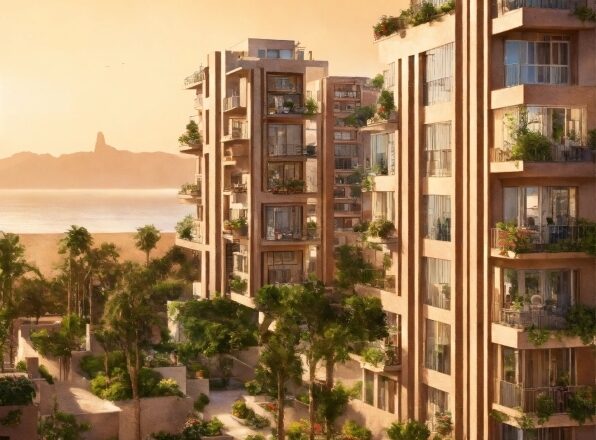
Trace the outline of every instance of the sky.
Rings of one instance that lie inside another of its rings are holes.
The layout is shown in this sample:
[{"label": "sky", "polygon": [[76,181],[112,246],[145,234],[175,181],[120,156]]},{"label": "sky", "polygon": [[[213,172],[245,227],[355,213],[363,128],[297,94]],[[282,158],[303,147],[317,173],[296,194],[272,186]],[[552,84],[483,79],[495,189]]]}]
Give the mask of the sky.
[{"label": "sky", "polygon": [[97,131],[102,131],[109,145],[133,151],[177,151],[177,139],[193,111],[192,92],[181,89],[183,78],[197,69],[207,52],[227,49],[249,37],[294,39],[313,52],[313,59],[329,61],[329,73],[333,75],[373,75],[381,71],[372,37],[372,27],[382,14],[397,14],[395,0],[373,0],[365,3],[352,0],[300,0],[295,2],[262,0],[144,0],[0,0],[0,159],[21,151],[58,155],[71,152],[93,150]]}]

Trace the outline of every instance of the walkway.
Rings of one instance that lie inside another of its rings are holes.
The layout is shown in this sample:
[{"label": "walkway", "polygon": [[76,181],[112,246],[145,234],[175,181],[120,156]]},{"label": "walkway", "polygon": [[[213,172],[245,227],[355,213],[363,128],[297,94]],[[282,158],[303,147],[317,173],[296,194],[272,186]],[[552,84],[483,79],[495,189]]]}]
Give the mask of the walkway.
[{"label": "walkway", "polygon": [[68,383],[60,382],[56,382],[56,393],[59,410],[72,414],[92,414],[103,413],[120,412],[120,408],[108,401],[102,399],[92,394],[91,392]]}]

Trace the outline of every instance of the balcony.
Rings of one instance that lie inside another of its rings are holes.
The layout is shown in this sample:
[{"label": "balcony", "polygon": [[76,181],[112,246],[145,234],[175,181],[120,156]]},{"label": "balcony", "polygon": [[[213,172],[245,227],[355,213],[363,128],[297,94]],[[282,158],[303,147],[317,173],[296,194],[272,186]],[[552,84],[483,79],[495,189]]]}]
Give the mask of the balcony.
[{"label": "balcony", "polygon": [[365,126],[360,129],[360,131],[365,132],[392,132],[398,130],[397,112],[393,111],[392,110],[386,118],[382,117],[377,114],[372,118],[368,119]]},{"label": "balcony", "polygon": [[184,80],[184,88],[189,89],[197,88],[206,78],[206,73],[204,67],[199,70],[194,72],[188,76]]},{"label": "balcony", "polygon": [[389,373],[396,372],[401,370],[401,358],[399,348],[381,341],[370,343],[358,355],[352,354],[349,356],[360,363],[362,368],[371,371],[381,373]]},{"label": "balcony", "polygon": [[268,149],[268,153],[269,157],[276,157],[297,156],[316,157],[316,145],[312,145],[292,144],[288,143],[284,144],[269,144]]},{"label": "balcony", "polygon": [[587,221],[586,224],[576,225],[557,225],[531,226],[527,227],[503,224],[490,230],[492,257],[519,258],[532,258],[530,254],[543,253],[556,253],[563,254],[574,253],[571,255],[558,255],[562,258],[569,256],[582,257],[576,253],[583,253],[592,254],[596,253],[594,246],[594,237],[596,233],[596,224]]},{"label": "balcony", "polygon": [[187,202],[196,203],[200,202],[202,195],[201,181],[200,180],[195,184],[186,184],[182,185],[180,191],[179,189],[178,195],[179,199]]},{"label": "balcony", "polygon": [[451,176],[451,163],[452,149],[443,149],[441,150],[427,150],[425,163],[426,165],[426,177],[447,177]]},{"label": "balcony", "polygon": [[531,29],[575,30],[584,29],[588,29],[594,27],[594,22],[582,21],[571,13],[578,6],[586,6],[586,0],[497,0],[496,16],[493,20],[493,34],[498,34],[514,30]]},{"label": "balcony", "polygon": [[202,232],[202,225],[200,221],[194,221],[190,233],[183,236],[177,234],[175,240],[175,245],[181,247],[188,249],[195,250],[202,250],[203,248],[204,240]]},{"label": "balcony", "polygon": [[203,108],[203,96],[201,95],[196,95],[195,99],[194,100],[194,109],[198,110],[202,110]]},{"label": "balcony", "polygon": [[388,292],[396,293],[396,279],[395,275],[389,274],[387,270],[381,269],[364,269],[361,282],[362,285]]},{"label": "balcony", "polygon": [[265,234],[263,239],[268,242],[293,242],[312,241],[316,241],[320,239],[320,230],[315,226],[303,228],[302,227],[294,228],[265,228]]},{"label": "balcony", "polygon": [[539,64],[510,64],[505,66],[505,87],[511,87],[524,84],[569,85],[569,65]]},{"label": "balcony", "polygon": [[248,140],[248,124],[245,122],[233,125],[229,133],[229,134],[222,136],[221,141],[225,143],[237,141],[243,141]]},{"label": "balcony", "polygon": [[562,308],[558,308],[555,306],[541,306],[540,305],[524,307],[524,311],[518,308],[501,308],[498,323],[516,328],[524,329],[531,328],[554,330],[561,330],[567,328],[567,322],[565,318],[567,310]]},{"label": "balcony", "polygon": [[493,148],[489,150],[490,162],[490,172],[495,173],[522,173],[529,177],[545,177],[555,175],[569,177],[592,177],[594,173],[594,167],[595,155],[593,150],[588,147],[576,145],[552,144],[549,149],[539,154],[528,151],[515,152],[510,148]]},{"label": "balcony", "polygon": [[553,415],[569,413],[570,405],[578,396],[578,392],[584,395],[590,395],[596,391],[595,387],[590,385],[580,386],[532,387],[527,388],[520,384],[511,383],[501,380],[497,380],[495,388],[497,392],[496,395],[497,404],[509,408],[525,413],[536,413],[541,405],[546,401],[553,406]]},{"label": "balcony", "polygon": [[240,114],[245,112],[246,108],[243,106],[241,104],[240,96],[232,96],[224,98],[223,106],[223,111],[229,114]]}]

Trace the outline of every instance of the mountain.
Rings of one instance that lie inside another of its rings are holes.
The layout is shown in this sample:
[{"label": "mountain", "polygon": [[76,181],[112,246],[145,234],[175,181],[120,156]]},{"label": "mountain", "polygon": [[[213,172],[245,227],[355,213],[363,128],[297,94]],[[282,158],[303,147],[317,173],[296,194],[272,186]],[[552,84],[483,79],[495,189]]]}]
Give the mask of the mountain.
[{"label": "mountain", "polygon": [[195,173],[195,161],[191,158],[185,158],[175,154],[156,152],[135,153],[118,149],[106,144],[104,135],[99,131],[93,152],[79,152],[55,157],[49,154],[38,154],[27,152],[17,153],[10,157],[0,160],[0,188],[50,188],[54,189],[109,188],[172,188],[192,180]]}]

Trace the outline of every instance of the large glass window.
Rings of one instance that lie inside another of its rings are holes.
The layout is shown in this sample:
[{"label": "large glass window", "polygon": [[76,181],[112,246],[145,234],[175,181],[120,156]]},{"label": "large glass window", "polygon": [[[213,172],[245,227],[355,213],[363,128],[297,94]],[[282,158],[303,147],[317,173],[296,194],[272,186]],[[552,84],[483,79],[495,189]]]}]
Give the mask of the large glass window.
[{"label": "large glass window", "polygon": [[364,402],[370,405],[374,405],[374,373],[370,371],[365,369],[364,372]]},{"label": "large glass window", "polygon": [[343,157],[335,158],[335,159],[335,169],[338,170],[351,170],[355,167],[358,166],[358,160],[357,158],[349,157],[351,158]]},{"label": "large glass window", "polygon": [[298,75],[274,74],[267,74],[267,80],[268,96],[267,100],[268,114],[285,113],[295,112],[301,105],[302,91],[302,77]]},{"label": "large glass window", "polygon": [[429,124],[425,126],[425,135],[426,175],[430,177],[434,177],[451,176],[451,122],[443,122],[441,123]]},{"label": "large glass window", "polygon": [[453,63],[454,61],[454,43],[449,44],[430,50],[425,53],[425,70],[424,95],[425,105],[430,105],[443,102],[447,102],[451,100],[452,90]]},{"label": "large glass window", "polygon": [[537,230],[550,225],[557,226],[568,226],[575,222],[577,210],[577,191],[575,187],[506,187],[504,190],[503,221],[514,223],[518,226],[523,226]]},{"label": "large glass window", "polygon": [[337,140],[348,140],[348,141],[352,140],[356,140],[357,132],[352,130],[348,131],[334,131],[334,139]]},{"label": "large glass window", "polygon": [[569,84],[569,44],[568,37],[564,36],[543,35],[541,39],[536,41],[516,40],[505,40],[505,86],[509,87],[521,84]]},{"label": "large glass window", "polygon": [[269,156],[280,156],[303,155],[303,138],[302,140],[303,129],[302,125],[292,124],[270,124],[268,127],[268,152]]},{"label": "large glass window", "polygon": [[359,146],[352,144],[334,144],[335,154],[336,157],[359,157]]},{"label": "large glass window", "polygon": [[450,309],[450,305],[451,285],[450,281],[451,277],[451,265],[449,260],[437,259],[435,258],[423,257],[424,282],[425,294],[425,303],[432,306],[448,310]]},{"label": "large glass window", "polygon": [[395,223],[395,211],[394,192],[386,192],[375,191],[373,194],[373,218],[383,218]]},{"label": "large glass window", "polygon": [[426,324],[425,355],[425,367],[446,374],[450,374],[450,325],[436,321],[427,319]]},{"label": "large glass window", "polygon": [[265,252],[264,277],[264,284],[278,284],[297,283],[302,282],[303,278],[302,263],[302,252],[298,251],[280,251],[276,252]]},{"label": "large glass window", "polygon": [[267,164],[268,178],[268,183],[267,190],[277,190],[285,185],[289,182],[303,181],[303,166],[302,162],[270,162]]},{"label": "large glass window", "polygon": [[431,430],[435,431],[436,419],[437,416],[449,411],[448,398],[448,393],[442,391],[426,385],[426,418]]},{"label": "large glass window", "polygon": [[266,240],[298,240],[302,239],[302,226],[303,220],[302,207],[298,206],[265,206],[265,225],[264,232]]},{"label": "large glass window", "polygon": [[380,375],[378,378],[378,408],[391,413],[395,413],[395,399],[397,386],[397,382],[393,379]]},{"label": "large glass window", "polygon": [[384,175],[390,174],[391,175],[395,174],[395,167],[393,135],[392,133],[383,133],[379,134],[375,134],[371,135],[371,170],[377,174]]},{"label": "large glass window", "polygon": [[422,216],[426,218],[425,229],[425,238],[443,241],[451,241],[451,213],[450,215],[451,205],[450,196],[436,195],[428,195],[423,198],[424,204],[424,212]]}]

